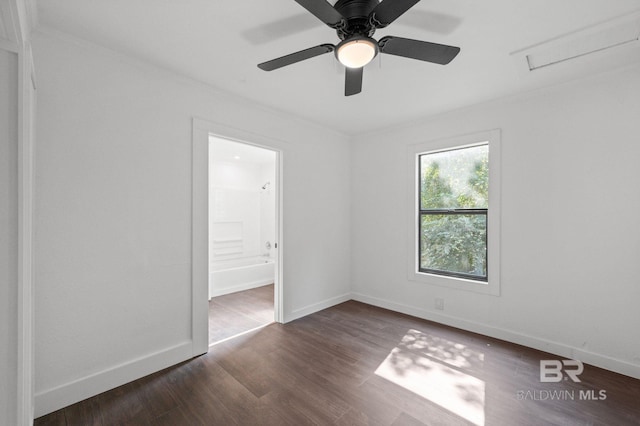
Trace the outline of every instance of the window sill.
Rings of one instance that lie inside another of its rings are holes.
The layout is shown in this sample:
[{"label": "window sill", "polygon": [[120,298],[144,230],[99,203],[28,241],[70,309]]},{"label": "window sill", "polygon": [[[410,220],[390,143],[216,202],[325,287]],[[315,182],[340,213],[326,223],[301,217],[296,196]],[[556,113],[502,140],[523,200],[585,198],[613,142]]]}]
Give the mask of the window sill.
[{"label": "window sill", "polygon": [[497,282],[489,280],[488,282],[468,279],[421,272],[416,272],[412,266],[408,276],[409,280],[423,283],[433,285],[485,294],[499,296],[499,286]]}]

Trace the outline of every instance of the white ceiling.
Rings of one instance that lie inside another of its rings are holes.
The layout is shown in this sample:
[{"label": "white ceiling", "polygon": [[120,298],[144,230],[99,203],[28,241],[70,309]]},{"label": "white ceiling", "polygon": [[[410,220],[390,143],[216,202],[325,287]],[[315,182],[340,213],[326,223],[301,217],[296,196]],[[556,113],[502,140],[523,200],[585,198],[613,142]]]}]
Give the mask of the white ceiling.
[{"label": "white ceiling", "polygon": [[215,161],[252,163],[261,164],[274,163],[276,158],[276,153],[274,151],[242,143],[235,142],[211,136],[209,139],[212,153]]},{"label": "white ceiling", "polygon": [[415,120],[422,117],[552,84],[578,76],[565,73],[547,73],[540,77],[523,77],[517,70],[511,53],[569,32],[639,10],[640,0],[423,0],[387,28],[376,32],[375,38],[392,35],[458,46],[463,50],[450,65],[442,66],[383,54],[365,68],[362,94],[344,97],[344,72],[331,53],[270,72],[259,70],[257,64],[295,51],[325,43],[338,44],[337,34],[291,0],[38,0],[38,18],[41,26],[55,29],[127,54],[278,110],[307,119],[347,134],[358,134]]}]

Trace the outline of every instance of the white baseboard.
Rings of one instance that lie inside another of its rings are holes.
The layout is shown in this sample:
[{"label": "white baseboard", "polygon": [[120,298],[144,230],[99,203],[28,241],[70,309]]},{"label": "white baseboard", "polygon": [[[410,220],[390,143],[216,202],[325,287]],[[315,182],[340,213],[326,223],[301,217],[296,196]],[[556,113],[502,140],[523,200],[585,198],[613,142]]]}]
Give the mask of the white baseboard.
[{"label": "white baseboard", "polygon": [[210,290],[209,298],[220,296],[237,292],[256,288],[271,284],[273,284],[273,279],[265,279],[251,282],[236,286]]},{"label": "white baseboard", "polygon": [[131,361],[54,388],[40,392],[35,395],[35,417],[39,417],[127,383],[194,357],[192,341],[190,341]]},{"label": "white baseboard", "polygon": [[499,328],[446,315],[403,304],[358,293],[352,293],[352,299],[358,301],[398,312],[450,326],[492,337],[546,352],[562,357],[579,360],[588,364],[635,378],[640,379],[640,366],[629,363],[625,361],[556,342],[520,333],[510,330]]},{"label": "white baseboard", "polygon": [[285,315],[285,323],[305,316],[336,305],[347,301],[352,299],[352,293],[347,293],[331,298],[327,299],[323,301],[294,310],[289,315]]}]

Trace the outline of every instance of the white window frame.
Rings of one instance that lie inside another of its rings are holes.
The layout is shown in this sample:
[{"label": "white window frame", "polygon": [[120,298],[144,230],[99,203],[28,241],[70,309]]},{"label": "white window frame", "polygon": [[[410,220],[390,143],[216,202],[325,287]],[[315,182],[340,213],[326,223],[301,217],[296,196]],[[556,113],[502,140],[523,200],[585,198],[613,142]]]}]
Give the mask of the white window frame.
[{"label": "white window frame", "polygon": [[[496,296],[500,296],[500,264],[501,254],[500,250],[501,232],[501,181],[500,177],[501,161],[501,133],[499,129],[498,129],[416,144],[408,146],[408,186],[409,190],[408,203],[408,280],[456,289],[465,290]],[[435,152],[475,146],[486,143],[489,147],[489,206],[487,216],[487,270],[488,274],[486,282],[456,277],[419,272],[419,228],[418,224],[419,210],[419,155]]]}]

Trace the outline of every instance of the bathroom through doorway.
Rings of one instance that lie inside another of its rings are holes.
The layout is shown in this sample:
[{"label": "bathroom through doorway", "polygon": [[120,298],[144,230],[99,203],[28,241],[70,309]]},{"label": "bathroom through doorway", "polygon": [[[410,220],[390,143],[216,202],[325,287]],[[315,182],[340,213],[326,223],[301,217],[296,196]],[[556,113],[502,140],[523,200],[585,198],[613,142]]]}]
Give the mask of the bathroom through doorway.
[{"label": "bathroom through doorway", "polygon": [[211,135],[209,139],[209,275],[209,346],[266,326],[275,321],[278,294],[279,260],[278,240],[279,232],[279,187],[279,153],[273,150]]}]

